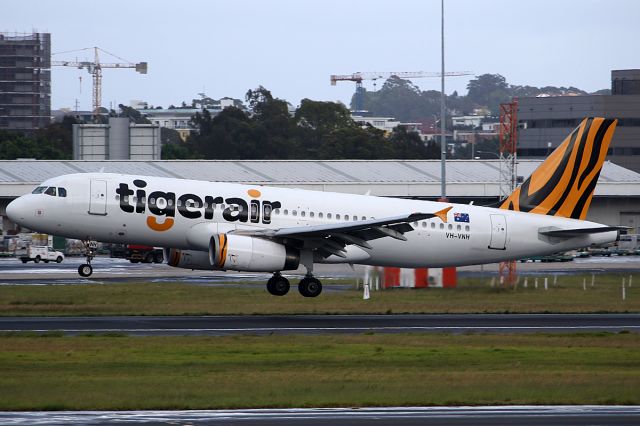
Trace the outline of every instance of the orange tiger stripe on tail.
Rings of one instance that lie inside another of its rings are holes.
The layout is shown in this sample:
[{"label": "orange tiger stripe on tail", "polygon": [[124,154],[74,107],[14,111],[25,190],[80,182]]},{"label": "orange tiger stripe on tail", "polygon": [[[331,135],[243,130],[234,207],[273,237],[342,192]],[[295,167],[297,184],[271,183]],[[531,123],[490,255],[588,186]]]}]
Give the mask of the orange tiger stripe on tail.
[{"label": "orange tiger stripe on tail", "polygon": [[617,122],[616,119],[594,118],[585,118],[581,123],[562,143],[532,174],[527,180],[502,202],[500,208],[505,209],[578,219],[585,219]]}]

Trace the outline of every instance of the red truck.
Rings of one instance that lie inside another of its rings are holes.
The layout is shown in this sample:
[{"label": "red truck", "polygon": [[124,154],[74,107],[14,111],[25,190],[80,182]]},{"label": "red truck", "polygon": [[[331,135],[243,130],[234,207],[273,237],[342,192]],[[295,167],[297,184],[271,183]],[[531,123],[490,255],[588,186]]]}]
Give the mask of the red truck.
[{"label": "red truck", "polygon": [[162,263],[164,260],[164,256],[163,249],[150,246],[129,244],[131,245],[127,245],[126,256],[124,257],[132,263]]}]

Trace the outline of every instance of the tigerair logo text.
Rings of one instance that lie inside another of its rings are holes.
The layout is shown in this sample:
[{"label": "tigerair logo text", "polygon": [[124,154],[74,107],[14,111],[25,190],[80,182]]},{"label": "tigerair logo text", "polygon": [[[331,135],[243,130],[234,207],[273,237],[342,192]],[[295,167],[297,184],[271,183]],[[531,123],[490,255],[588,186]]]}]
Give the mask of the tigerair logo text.
[{"label": "tigerair logo text", "polygon": [[[281,202],[260,200],[261,195],[260,191],[253,189],[248,190],[249,201],[236,197],[224,198],[220,196],[207,195],[203,197],[190,193],[186,193],[178,196],[174,192],[154,191],[147,195],[145,189],[148,183],[143,180],[137,179],[132,182],[136,190],[129,187],[128,183],[120,183],[116,191],[119,196],[121,210],[127,213],[145,214],[148,210],[149,215],[146,220],[147,225],[150,229],[161,232],[171,229],[175,222],[176,211],[181,216],[187,219],[196,219],[203,218],[207,220],[213,219],[215,210],[225,207],[222,211],[222,218],[229,222],[245,222],[270,224],[272,211],[281,207]],[[135,204],[133,198],[135,194]]]}]

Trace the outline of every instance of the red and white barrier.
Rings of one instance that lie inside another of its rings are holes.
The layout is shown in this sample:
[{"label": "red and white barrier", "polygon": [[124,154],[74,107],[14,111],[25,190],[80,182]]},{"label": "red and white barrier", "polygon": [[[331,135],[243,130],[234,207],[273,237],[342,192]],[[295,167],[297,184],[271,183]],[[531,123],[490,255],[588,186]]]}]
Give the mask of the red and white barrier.
[{"label": "red and white barrier", "polygon": [[[382,269],[382,288],[389,288],[399,287],[410,288],[424,288],[428,287],[441,288],[455,288],[457,284],[457,273],[455,267],[437,268],[419,268],[415,269],[403,268],[387,267]],[[370,273],[366,276],[374,275]]]}]

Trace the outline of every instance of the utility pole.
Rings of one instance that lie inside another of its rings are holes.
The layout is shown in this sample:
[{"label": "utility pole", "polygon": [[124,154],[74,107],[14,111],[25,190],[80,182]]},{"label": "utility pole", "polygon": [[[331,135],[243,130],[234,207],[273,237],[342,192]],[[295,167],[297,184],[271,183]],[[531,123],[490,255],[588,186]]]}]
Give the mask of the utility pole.
[{"label": "utility pole", "polygon": [[445,202],[447,201],[446,192],[446,136],[445,97],[445,58],[444,54],[445,50],[444,37],[444,0],[441,0],[441,114],[440,118],[441,136],[441,196],[440,201]]}]

